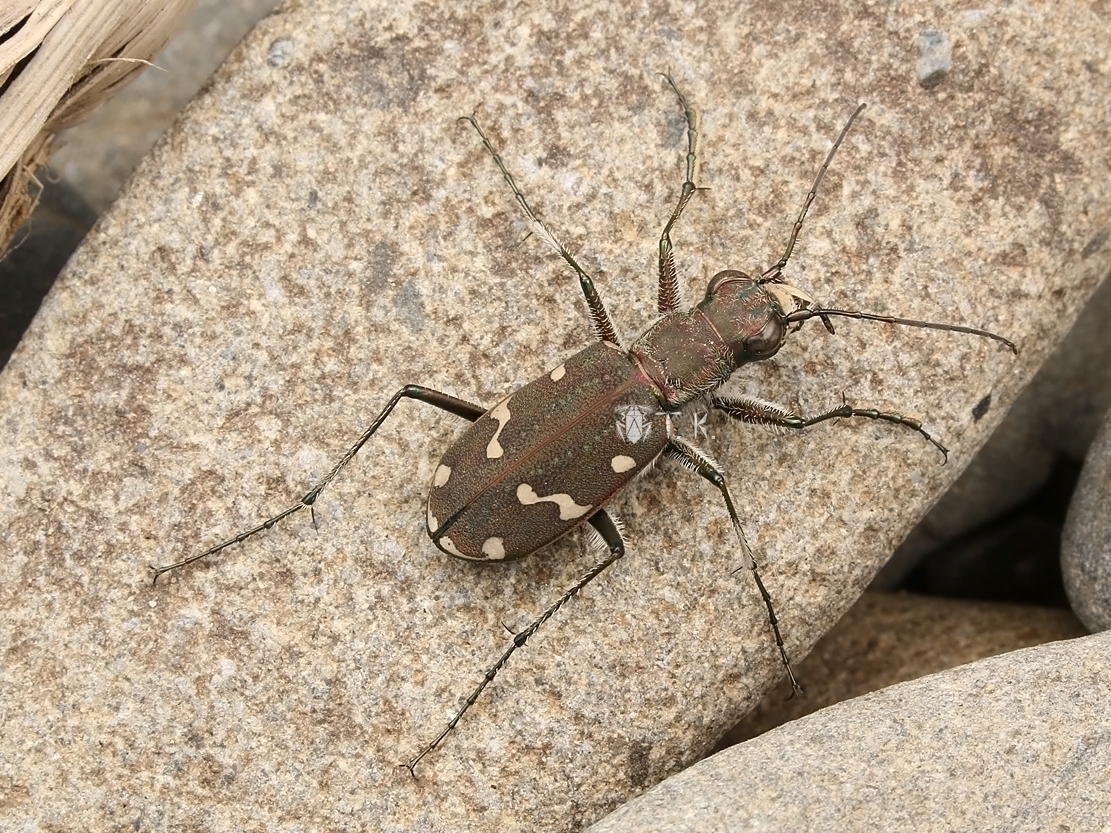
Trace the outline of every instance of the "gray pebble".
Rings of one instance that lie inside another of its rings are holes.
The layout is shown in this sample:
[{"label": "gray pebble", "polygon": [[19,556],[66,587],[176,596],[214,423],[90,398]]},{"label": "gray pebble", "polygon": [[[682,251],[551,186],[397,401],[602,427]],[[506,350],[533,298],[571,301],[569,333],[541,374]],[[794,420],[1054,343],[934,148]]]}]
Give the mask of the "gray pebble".
[{"label": "gray pebble", "polygon": [[590,833],[667,830],[671,833],[764,830],[967,830],[990,831],[1039,830],[1106,830],[1111,822],[1111,797],[1104,785],[1111,762],[1111,745],[1105,724],[1105,690],[1091,683],[1104,674],[1111,635],[1104,634],[1017,651],[891,687],[828,708],[722,752],[665,781],[589,828]]},{"label": "gray pebble", "polygon": [[945,32],[936,28],[927,28],[918,35],[919,58],[917,64],[918,83],[923,87],[930,88],[938,85],[952,69],[952,42]]},{"label": "gray pebble", "polygon": [[1087,455],[1081,475],[1071,503],[1062,537],[1061,562],[1066,591],[1073,609],[1084,624],[1095,632],[1111,629],[1111,515],[1108,511],[1108,495],[1111,491],[1111,412],[1109,412]]}]

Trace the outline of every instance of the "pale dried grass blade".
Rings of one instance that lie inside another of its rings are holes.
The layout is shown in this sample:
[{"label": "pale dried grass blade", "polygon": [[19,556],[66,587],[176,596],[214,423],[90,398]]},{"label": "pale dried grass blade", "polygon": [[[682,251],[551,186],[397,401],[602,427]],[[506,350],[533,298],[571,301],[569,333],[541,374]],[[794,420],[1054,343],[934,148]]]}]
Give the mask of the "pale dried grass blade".
[{"label": "pale dried grass blade", "polygon": [[0,45],[0,173],[4,178],[0,190],[0,251],[5,251],[13,233],[32,208],[38,196],[29,191],[36,170],[48,159],[49,138],[54,132],[79,122],[141,72],[182,26],[198,0],[46,0],[34,4],[18,0],[0,8],[0,34],[8,34]]}]

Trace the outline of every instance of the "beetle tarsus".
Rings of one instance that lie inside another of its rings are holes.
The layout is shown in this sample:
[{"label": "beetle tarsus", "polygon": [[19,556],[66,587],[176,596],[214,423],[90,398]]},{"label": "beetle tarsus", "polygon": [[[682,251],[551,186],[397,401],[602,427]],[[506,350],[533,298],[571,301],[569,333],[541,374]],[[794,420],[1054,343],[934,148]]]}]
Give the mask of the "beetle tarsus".
[{"label": "beetle tarsus", "polygon": [[577,275],[586,301],[594,330],[599,340],[616,345],[620,344],[616,331],[608,312],[596,289],[592,278],[579,264],[573,255],[555,235],[543,220],[535,213],[498,152],[487,135],[482,129],[474,115],[460,117],[473,126],[513,193],[516,200],[541,237],[552,246]]},{"label": "beetle tarsus", "polygon": [[829,420],[847,418],[865,418],[900,425],[917,432],[943,454],[943,465],[947,463],[949,449],[927,432],[920,421],[894,412],[885,412],[872,408],[856,408],[845,404],[810,418],[805,418],[784,407],[748,396],[720,397],[712,396],[710,402],[712,407],[741,422],[801,430]]},{"label": "beetle tarsus", "polygon": [[670,233],[694,193],[698,190],[693,181],[696,163],[696,147],[697,133],[695,112],[670,75],[664,72],[663,76],[677,96],[682,107],[687,124],[686,178],[683,183],[678,201],[660,236],[658,269],[659,275],[658,300],[658,313],[665,314],[677,311],[682,307],[682,293],[674,258],[674,253]]},{"label": "beetle tarsus", "polygon": [[779,620],[775,612],[772,599],[761,578],[758,566],[745,536],[722,470],[709,456],[677,435],[671,439],[665,454],[696,472],[718,489],[722,495],[733,526],[740,542],[747,568],[751,571],[768,612],[768,618],[782,661],[794,690],[802,690],[794,675],[779,626]]}]

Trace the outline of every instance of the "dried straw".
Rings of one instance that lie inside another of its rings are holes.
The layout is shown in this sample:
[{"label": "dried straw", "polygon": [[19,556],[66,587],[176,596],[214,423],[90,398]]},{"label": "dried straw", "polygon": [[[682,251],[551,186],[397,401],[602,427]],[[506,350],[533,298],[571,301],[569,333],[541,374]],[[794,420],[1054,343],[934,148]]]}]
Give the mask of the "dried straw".
[{"label": "dried straw", "polygon": [[0,0],[0,173],[0,252],[6,251],[13,234],[37,203],[41,189],[35,173],[48,160],[53,134],[79,122],[138,75],[182,27],[198,0]]}]

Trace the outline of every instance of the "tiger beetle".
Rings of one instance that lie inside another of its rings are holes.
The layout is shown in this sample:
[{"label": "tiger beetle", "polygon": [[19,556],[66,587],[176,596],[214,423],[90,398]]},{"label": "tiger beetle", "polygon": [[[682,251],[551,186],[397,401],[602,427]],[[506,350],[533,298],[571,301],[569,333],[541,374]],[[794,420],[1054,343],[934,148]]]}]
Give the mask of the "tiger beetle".
[{"label": "tiger beetle", "polygon": [[417,764],[447,737],[514,653],[570,599],[626,553],[621,528],[604,507],[640,473],[664,456],[697,473],[720,492],[745,561],[766,607],[772,633],[793,692],[801,690],[789,660],[771,598],[746,539],[722,467],[676,431],[675,418],[685,407],[702,403],[744,423],[799,429],[839,418],[863,418],[897,424],[919,433],[947,458],[948,450],[916,420],[899,414],[844,405],[808,418],[790,408],[747,396],[720,396],[715,393],[739,366],[772,358],[782,347],[789,329],[817,317],[832,334],[832,317],[845,317],[982,336],[1018,351],[1009,339],[981,329],[820,306],[804,291],[785,282],[783,275],[804,221],[832,159],[865,104],[855,110],[831,146],[798,215],[781,258],[757,278],[730,268],[712,276],[703,299],[692,310],[682,311],[671,233],[695,191],[696,131],[694,111],[670,76],[664,75],[684,111],[687,137],[686,176],[676,205],[660,234],[658,263],[658,320],[626,350],[591,278],[533,209],[474,115],[461,118],[471,124],[537,234],[552,246],[578,277],[597,341],[488,409],[420,385],[406,385],[396,392],[371,424],[318,484],[295,504],[251,528],[200,553],[152,570],[155,578],[250,538],[307,506],[311,510],[322,492],[372,437],[402,399],[414,399],[473,423],[447,450],[435,470],[426,505],[427,532],[440,551],[471,561],[508,561],[528,556],[585,523],[592,527],[605,554],[533,622],[517,634],[439,734],[405,765],[414,777]]}]

